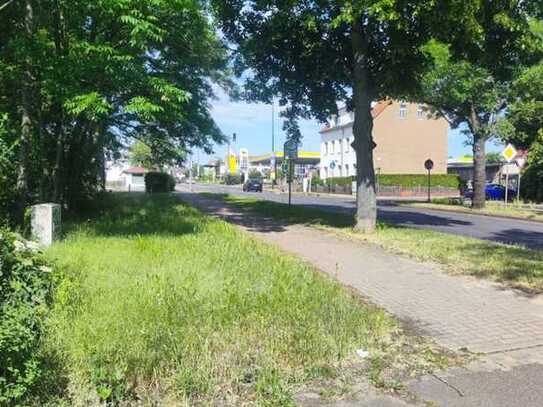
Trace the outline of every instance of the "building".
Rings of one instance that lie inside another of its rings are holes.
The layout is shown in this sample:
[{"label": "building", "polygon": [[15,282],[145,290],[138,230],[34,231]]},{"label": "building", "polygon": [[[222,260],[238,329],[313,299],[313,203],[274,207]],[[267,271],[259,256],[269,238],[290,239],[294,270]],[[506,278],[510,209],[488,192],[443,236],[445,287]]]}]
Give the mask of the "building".
[{"label": "building", "polygon": [[[448,139],[448,124],[445,119],[432,117],[422,104],[393,101],[389,100],[375,103],[372,110],[372,114],[374,121],[373,134],[374,140],[377,145],[373,152],[374,164],[377,173],[386,174],[414,174],[427,173],[423,163],[429,158],[434,161],[433,173],[442,174],[447,173]],[[356,175],[356,156],[351,144],[354,140],[353,133],[354,113],[342,107],[336,116],[332,117],[321,132],[321,155],[320,172],[321,178],[352,176]]]},{"label": "building", "polygon": [[124,177],[125,187],[128,191],[141,190],[145,190],[145,175],[148,171],[142,167],[130,167],[123,171]]},{"label": "building", "polygon": [[[510,187],[516,188],[518,184],[518,180],[520,173],[520,166],[515,162],[507,163],[503,161],[486,161],[486,183],[497,183],[505,185],[506,179]],[[471,186],[474,176],[474,165],[472,156],[464,156],[456,158],[452,158],[448,160],[448,173],[458,175],[462,181]]]},{"label": "building", "polygon": [[[307,171],[318,167],[320,162],[320,152],[298,151],[298,158],[296,161],[294,169],[296,175],[302,177]],[[255,156],[249,156],[249,170],[254,170],[259,171],[262,175],[267,177],[271,173],[273,157],[271,153]],[[284,152],[275,152],[274,156],[277,168],[280,169],[284,158]]]}]

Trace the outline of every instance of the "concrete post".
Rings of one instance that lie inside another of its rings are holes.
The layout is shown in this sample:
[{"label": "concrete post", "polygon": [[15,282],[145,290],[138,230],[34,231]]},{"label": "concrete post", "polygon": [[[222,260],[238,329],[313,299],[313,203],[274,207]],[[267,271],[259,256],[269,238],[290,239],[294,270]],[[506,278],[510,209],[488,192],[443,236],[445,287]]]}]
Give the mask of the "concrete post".
[{"label": "concrete post", "polygon": [[61,208],[59,204],[49,203],[44,204],[40,204],[32,206],[31,211],[31,231],[32,239],[36,241],[41,245],[45,247],[50,246],[60,236],[61,228]]}]

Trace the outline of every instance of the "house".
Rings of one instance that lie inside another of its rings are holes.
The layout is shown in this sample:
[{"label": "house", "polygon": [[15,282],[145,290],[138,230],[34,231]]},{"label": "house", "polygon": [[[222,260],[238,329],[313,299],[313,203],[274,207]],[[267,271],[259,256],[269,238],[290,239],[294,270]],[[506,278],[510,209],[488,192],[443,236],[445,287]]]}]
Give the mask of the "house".
[{"label": "house", "polygon": [[[520,175],[521,169],[516,161],[509,163],[499,160],[501,161],[486,161],[486,183],[497,183],[505,185],[506,179],[510,187],[516,188],[518,184],[518,180]],[[471,185],[474,177],[474,165],[472,156],[467,155],[456,158],[452,158],[448,160],[448,167],[447,172],[450,174],[457,174],[467,185]],[[522,152],[519,156],[526,153]]]},{"label": "house", "polygon": [[[275,164],[279,170],[280,169],[284,158],[284,152],[274,152],[273,158],[271,153],[255,156],[249,156],[249,171],[254,170],[259,171],[264,176],[269,176],[273,169],[271,164],[275,158]],[[320,152],[303,151],[299,151],[298,156],[294,168],[294,172],[296,176],[301,177],[309,170],[319,166],[320,160]]]},{"label": "house", "polygon": [[[374,122],[373,133],[374,141],[377,145],[373,153],[375,170],[379,174],[418,174],[427,173],[423,163],[430,158],[434,163],[433,173],[440,174],[447,174],[448,138],[448,124],[445,119],[431,116],[424,105],[399,101],[387,100],[373,104],[372,114]],[[356,175],[356,155],[351,145],[354,140],[353,132],[354,114],[344,107],[339,110],[338,115],[332,117],[321,131],[320,174],[322,178],[352,176]]]},{"label": "house", "polygon": [[148,171],[142,167],[131,167],[123,170],[124,180],[124,184],[125,188],[129,191],[137,190],[141,190],[145,189],[145,175]]}]

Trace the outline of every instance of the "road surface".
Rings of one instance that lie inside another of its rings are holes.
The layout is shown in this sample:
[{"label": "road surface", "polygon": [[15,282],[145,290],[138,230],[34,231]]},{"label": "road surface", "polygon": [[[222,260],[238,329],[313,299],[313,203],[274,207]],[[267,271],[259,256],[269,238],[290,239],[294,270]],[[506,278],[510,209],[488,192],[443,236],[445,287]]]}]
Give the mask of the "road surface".
[{"label": "road surface", "polygon": [[[522,245],[534,249],[543,249],[543,223],[460,213],[455,213],[431,209],[403,206],[382,200],[378,205],[378,219],[392,224],[436,231],[497,242]],[[355,201],[352,197],[306,196],[295,194],[291,197],[293,205],[300,205],[329,211],[354,214],[355,210]],[[243,193],[239,187],[205,184],[196,184],[192,186],[195,192],[228,193],[237,196],[248,196],[286,204],[289,197],[285,194],[278,194],[273,192],[253,193]],[[184,184],[177,187],[186,192],[189,186]]]}]

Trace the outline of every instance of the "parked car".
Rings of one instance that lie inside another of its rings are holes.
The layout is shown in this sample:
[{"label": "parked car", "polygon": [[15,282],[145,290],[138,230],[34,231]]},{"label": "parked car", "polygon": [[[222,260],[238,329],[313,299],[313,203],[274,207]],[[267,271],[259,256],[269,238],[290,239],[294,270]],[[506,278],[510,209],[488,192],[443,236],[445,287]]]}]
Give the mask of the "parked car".
[{"label": "parked car", "polygon": [[245,192],[249,192],[253,191],[256,192],[262,192],[263,190],[263,183],[261,179],[253,178],[249,178],[243,185],[243,191]]},{"label": "parked car", "polygon": [[[485,185],[485,194],[486,200],[505,200],[505,186],[498,184],[490,183]],[[516,190],[509,188],[508,191],[508,200],[512,200],[516,198],[517,194]],[[465,193],[465,198],[472,199],[473,197],[473,188],[468,188]]]}]

